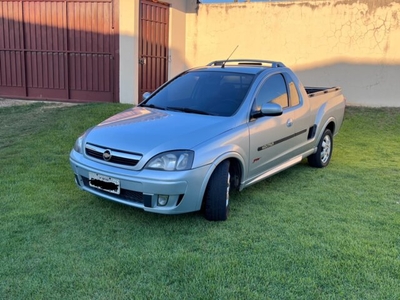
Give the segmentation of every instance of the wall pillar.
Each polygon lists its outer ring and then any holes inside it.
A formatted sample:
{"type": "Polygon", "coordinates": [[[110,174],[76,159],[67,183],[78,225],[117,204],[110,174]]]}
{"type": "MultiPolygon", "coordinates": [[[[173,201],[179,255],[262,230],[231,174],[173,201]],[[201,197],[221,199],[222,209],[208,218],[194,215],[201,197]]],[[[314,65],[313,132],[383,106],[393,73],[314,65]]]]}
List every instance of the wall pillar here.
{"type": "Polygon", "coordinates": [[[133,1],[129,0],[120,0],[119,17],[120,34],[119,38],[120,46],[120,78],[119,82],[120,94],[120,103],[138,104],[138,93],[139,89],[138,82],[138,73],[139,65],[138,67],[139,47],[139,19],[140,1],[138,0],[133,1]]]}

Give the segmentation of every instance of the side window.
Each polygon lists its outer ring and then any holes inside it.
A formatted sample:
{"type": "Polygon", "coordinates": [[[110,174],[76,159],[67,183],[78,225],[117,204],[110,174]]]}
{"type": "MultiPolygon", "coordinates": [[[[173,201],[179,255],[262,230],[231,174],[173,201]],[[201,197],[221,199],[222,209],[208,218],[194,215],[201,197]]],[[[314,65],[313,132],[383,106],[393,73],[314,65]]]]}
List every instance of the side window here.
{"type": "Polygon", "coordinates": [[[299,99],[299,95],[295,85],[293,81],[292,80],[289,84],[289,89],[291,102],[291,106],[295,106],[299,105],[300,101],[299,99]]]}
{"type": "Polygon", "coordinates": [[[284,108],[289,106],[288,95],[284,78],[281,74],[275,74],[268,78],[263,84],[257,95],[254,108],[253,106],[253,111],[260,111],[262,104],[268,103],[270,102],[275,103],[280,105],[284,108]]]}

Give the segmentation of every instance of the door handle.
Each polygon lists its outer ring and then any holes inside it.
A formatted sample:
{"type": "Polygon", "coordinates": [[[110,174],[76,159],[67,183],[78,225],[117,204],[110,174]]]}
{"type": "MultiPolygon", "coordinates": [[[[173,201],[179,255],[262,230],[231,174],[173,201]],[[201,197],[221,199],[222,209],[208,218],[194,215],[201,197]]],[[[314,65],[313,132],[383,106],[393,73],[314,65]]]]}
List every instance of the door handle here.
{"type": "Polygon", "coordinates": [[[288,119],[286,123],[287,127],[291,127],[293,124],[293,120],[292,119],[288,119]]]}
{"type": "Polygon", "coordinates": [[[139,64],[143,65],[146,64],[146,58],[140,58],[139,60],[139,64]]]}

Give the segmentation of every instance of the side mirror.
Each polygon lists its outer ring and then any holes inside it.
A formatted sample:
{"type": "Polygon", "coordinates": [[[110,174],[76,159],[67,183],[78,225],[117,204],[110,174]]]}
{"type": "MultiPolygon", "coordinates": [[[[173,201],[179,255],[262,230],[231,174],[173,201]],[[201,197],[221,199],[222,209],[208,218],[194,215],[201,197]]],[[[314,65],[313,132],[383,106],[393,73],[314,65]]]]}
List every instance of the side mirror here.
{"type": "Polygon", "coordinates": [[[150,92],[146,92],[142,95],[142,99],[143,101],[148,99],[150,97],[151,93],[150,92]]]}
{"type": "Polygon", "coordinates": [[[274,103],[264,103],[261,108],[261,112],[262,116],[278,116],[282,115],[283,111],[282,107],[278,104],[274,103]]]}

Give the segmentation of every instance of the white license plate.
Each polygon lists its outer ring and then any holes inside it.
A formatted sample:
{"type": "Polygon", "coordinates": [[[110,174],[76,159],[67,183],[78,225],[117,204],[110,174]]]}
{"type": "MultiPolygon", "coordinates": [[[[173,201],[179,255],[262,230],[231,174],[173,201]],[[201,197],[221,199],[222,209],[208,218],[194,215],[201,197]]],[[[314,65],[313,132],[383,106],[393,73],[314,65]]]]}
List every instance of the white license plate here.
{"type": "Polygon", "coordinates": [[[89,172],[89,185],[94,188],[102,190],[108,192],[116,194],[120,194],[120,180],[118,179],[95,173],[89,172]]]}

